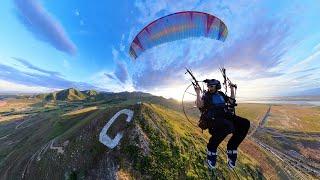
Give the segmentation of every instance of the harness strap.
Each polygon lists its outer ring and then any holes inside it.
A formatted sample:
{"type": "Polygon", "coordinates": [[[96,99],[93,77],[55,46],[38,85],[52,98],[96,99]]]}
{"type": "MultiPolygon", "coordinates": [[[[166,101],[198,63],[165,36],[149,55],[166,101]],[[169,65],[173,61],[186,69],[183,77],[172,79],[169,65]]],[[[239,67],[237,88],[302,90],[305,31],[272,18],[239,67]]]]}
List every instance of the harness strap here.
{"type": "Polygon", "coordinates": [[[237,154],[237,150],[227,150],[227,153],[230,154],[237,154]]]}
{"type": "Polygon", "coordinates": [[[217,152],[212,152],[208,150],[207,151],[207,155],[217,155],[217,152]]]}

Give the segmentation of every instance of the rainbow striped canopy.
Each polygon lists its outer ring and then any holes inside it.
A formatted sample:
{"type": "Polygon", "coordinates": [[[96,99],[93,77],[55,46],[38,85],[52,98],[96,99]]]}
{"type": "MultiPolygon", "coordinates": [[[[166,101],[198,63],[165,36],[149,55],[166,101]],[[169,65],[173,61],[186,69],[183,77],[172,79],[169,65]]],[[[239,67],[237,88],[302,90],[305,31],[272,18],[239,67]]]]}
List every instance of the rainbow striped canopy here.
{"type": "Polygon", "coordinates": [[[228,30],[226,26],[223,21],[216,17],[207,13],[192,11],[185,11],[168,15],[160,18],[152,22],[145,27],[136,35],[131,44],[129,51],[130,56],[135,59],[142,53],[146,50],[161,44],[174,41],[188,38],[193,37],[205,37],[222,41],[226,41],[225,40],[228,34],[228,30]]]}

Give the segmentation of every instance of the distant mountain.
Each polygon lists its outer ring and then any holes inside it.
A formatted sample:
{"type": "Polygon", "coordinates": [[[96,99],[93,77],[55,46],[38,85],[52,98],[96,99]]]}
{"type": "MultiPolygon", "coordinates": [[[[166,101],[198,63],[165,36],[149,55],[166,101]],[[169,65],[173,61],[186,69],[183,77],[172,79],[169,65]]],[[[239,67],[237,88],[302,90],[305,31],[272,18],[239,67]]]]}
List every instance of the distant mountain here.
{"type": "Polygon", "coordinates": [[[67,89],[59,91],[46,94],[40,94],[35,97],[42,99],[43,99],[47,101],[57,101],[55,100],[64,101],[83,100],[89,97],[98,95],[98,92],[94,90],[79,91],[79,90],[72,88],[68,88],[70,89],[67,89]]]}
{"type": "Polygon", "coordinates": [[[154,97],[154,95],[147,93],[135,91],[134,92],[130,92],[124,91],[126,92],[119,92],[115,93],[117,92],[109,93],[111,92],[105,93],[106,92],[101,93],[101,97],[102,96],[105,98],[112,98],[110,97],[115,98],[126,99],[137,98],[141,98],[154,97]]]}
{"type": "Polygon", "coordinates": [[[94,96],[98,95],[98,92],[95,90],[87,90],[83,91],[79,91],[82,93],[88,96],[94,96]]]}
{"type": "Polygon", "coordinates": [[[85,99],[98,100],[109,100],[115,102],[130,100],[138,102],[139,101],[148,99],[154,102],[160,102],[167,103],[168,101],[173,102],[175,102],[175,100],[171,99],[168,100],[162,97],[155,96],[151,94],[142,92],[126,92],[128,91],[122,92],[98,92],[95,90],[87,90],[81,91],[74,88],[71,88],[67,89],[50,93],[36,95],[35,97],[41,99],[48,101],[57,101],[55,100],[64,101],[85,100],[85,99]]]}

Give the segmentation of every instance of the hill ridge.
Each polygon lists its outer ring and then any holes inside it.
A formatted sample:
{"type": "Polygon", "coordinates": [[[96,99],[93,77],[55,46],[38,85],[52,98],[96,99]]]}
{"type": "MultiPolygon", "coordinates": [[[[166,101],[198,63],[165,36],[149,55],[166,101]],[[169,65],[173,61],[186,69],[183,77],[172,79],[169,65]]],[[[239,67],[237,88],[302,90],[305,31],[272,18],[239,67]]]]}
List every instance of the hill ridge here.
{"type": "MultiPolygon", "coordinates": [[[[113,179],[130,177],[137,179],[263,179],[270,177],[286,177],[282,167],[271,158],[253,141],[246,139],[239,149],[239,156],[236,170],[232,171],[227,168],[225,152],[226,141],[222,142],[218,151],[218,157],[217,168],[214,174],[208,170],[206,163],[206,145],[210,136],[207,132],[201,133],[200,129],[191,124],[184,116],[179,103],[160,97],[132,92],[98,94],[99,101],[93,101],[46,103],[48,107],[43,111],[42,104],[39,105],[40,110],[34,109],[25,117],[3,123],[0,127],[0,140],[5,146],[0,147],[0,179],[11,177],[18,180],[22,176],[27,179],[35,179],[35,177],[49,177],[53,179],[113,179]],[[129,123],[126,115],[120,115],[105,133],[112,139],[119,133],[123,135],[119,143],[112,150],[98,140],[102,130],[114,115],[124,109],[131,109],[134,113],[132,119],[129,123]]],[[[196,124],[198,116],[189,116],[190,120],[196,124]]],[[[249,117],[259,117],[259,112],[249,117]]],[[[264,105],[260,112],[265,112],[264,105]]]]}

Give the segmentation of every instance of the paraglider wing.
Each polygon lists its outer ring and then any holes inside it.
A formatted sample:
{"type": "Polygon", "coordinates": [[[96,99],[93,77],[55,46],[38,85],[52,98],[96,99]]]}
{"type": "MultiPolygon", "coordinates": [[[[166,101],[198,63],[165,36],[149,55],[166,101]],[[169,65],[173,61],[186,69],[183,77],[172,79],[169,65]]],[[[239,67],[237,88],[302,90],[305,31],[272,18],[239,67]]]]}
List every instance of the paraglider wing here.
{"type": "Polygon", "coordinates": [[[193,37],[205,37],[222,41],[226,39],[228,32],[226,25],[218,18],[212,15],[206,13],[193,11],[185,11],[168,15],[160,18],[152,22],[141,30],[132,41],[129,51],[129,54],[135,59],[142,53],[146,50],[161,44],[174,41],[188,38],[193,37]]]}

